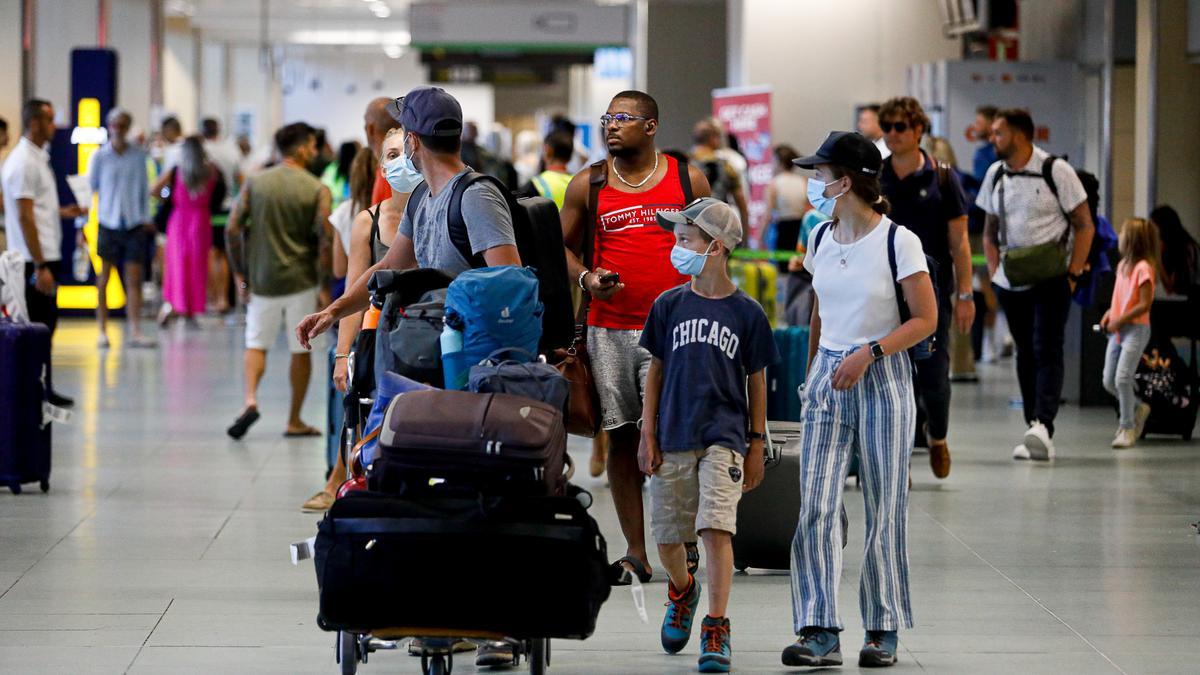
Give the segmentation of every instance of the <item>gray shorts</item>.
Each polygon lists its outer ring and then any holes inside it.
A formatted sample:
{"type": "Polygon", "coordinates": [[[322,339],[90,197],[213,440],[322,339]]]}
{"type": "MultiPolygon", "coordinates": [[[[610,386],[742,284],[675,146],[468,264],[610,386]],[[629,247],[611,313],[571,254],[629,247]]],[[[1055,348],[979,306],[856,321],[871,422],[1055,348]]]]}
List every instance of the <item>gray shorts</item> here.
{"type": "Polygon", "coordinates": [[[695,541],[696,535],[705,530],[714,530],[736,534],[737,506],[742,494],[744,457],[731,449],[719,446],[711,446],[704,451],[663,452],[663,463],[650,481],[651,527],[656,544],[675,544],[695,541]]]}
{"type": "Polygon", "coordinates": [[[589,327],[587,343],[593,378],[598,393],[602,419],[601,425],[604,430],[612,430],[628,424],[640,424],[646,378],[652,358],[651,354],[639,345],[642,331],[589,327]]]}

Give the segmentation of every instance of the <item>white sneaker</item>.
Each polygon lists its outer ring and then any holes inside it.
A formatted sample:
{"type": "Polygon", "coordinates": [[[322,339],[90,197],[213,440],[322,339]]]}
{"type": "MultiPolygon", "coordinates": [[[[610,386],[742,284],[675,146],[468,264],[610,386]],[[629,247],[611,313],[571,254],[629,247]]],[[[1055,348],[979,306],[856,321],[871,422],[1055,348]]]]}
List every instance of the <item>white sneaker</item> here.
{"type": "Polygon", "coordinates": [[[1135,410],[1135,420],[1134,435],[1135,439],[1140,439],[1143,435],[1146,422],[1151,412],[1151,408],[1149,404],[1143,402],[1139,402],[1135,410]]]}
{"type": "Polygon", "coordinates": [[[98,348],[102,349],[106,349],[110,347],[110,341],[106,333],[100,333],[97,340],[97,344],[98,348]]]}
{"type": "Polygon", "coordinates": [[[1047,428],[1039,421],[1034,421],[1026,432],[1023,440],[1031,459],[1037,461],[1047,461],[1055,458],[1055,449],[1047,428]]]}
{"type": "Polygon", "coordinates": [[[1031,457],[1028,449],[1023,443],[1014,447],[1012,455],[1014,460],[1029,460],[1031,457]]]}
{"type": "Polygon", "coordinates": [[[1133,429],[1120,428],[1110,446],[1115,449],[1126,449],[1134,446],[1136,441],[1136,437],[1133,429]]]}

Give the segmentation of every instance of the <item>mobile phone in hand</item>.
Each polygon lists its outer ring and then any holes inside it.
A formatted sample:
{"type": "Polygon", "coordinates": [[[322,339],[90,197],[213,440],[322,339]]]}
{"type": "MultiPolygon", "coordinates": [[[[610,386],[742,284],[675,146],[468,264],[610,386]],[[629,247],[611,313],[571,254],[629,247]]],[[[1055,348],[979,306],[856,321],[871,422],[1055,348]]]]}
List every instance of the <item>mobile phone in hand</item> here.
{"type": "Polygon", "coordinates": [[[620,277],[619,273],[613,272],[599,276],[599,283],[603,285],[617,285],[620,281],[620,277]]]}

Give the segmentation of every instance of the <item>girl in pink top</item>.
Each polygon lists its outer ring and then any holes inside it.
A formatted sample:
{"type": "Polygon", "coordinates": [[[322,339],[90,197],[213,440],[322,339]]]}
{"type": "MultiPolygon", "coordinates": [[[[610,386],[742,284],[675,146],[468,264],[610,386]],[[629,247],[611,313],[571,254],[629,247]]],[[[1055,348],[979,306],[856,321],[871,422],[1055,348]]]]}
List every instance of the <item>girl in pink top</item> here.
{"type": "Polygon", "coordinates": [[[1134,387],[1134,373],[1150,338],[1150,313],[1159,262],[1160,243],[1157,227],[1145,218],[1131,218],[1123,224],[1119,237],[1119,249],[1122,259],[1118,267],[1110,308],[1101,318],[1100,325],[1109,335],[1103,375],[1103,386],[1119,400],[1119,427],[1112,444],[1113,448],[1131,448],[1140,436],[1150,411],[1149,405],[1137,399],[1134,387]]]}

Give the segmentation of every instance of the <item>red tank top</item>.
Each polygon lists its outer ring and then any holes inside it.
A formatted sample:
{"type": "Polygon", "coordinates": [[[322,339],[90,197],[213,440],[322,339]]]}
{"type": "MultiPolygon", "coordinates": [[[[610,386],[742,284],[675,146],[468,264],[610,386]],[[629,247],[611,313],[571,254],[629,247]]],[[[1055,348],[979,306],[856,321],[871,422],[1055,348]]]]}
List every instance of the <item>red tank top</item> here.
{"type": "Polygon", "coordinates": [[[642,330],[652,305],[661,293],[687,281],[688,277],[679,274],[671,265],[670,253],[675,241],[674,234],[661,228],[656,221],[657,211],[679,211],[686,205],[675,158],[662,154],[668,165],[665,175],[657,185],[646,192],[634,193],[623,192],[607,185],[601,189],[598,196],[594,267],[601,267],[619,273],[625,288],[608,301],[593,300],[589,308],[588,325],[612,329],[642,330]]]}

